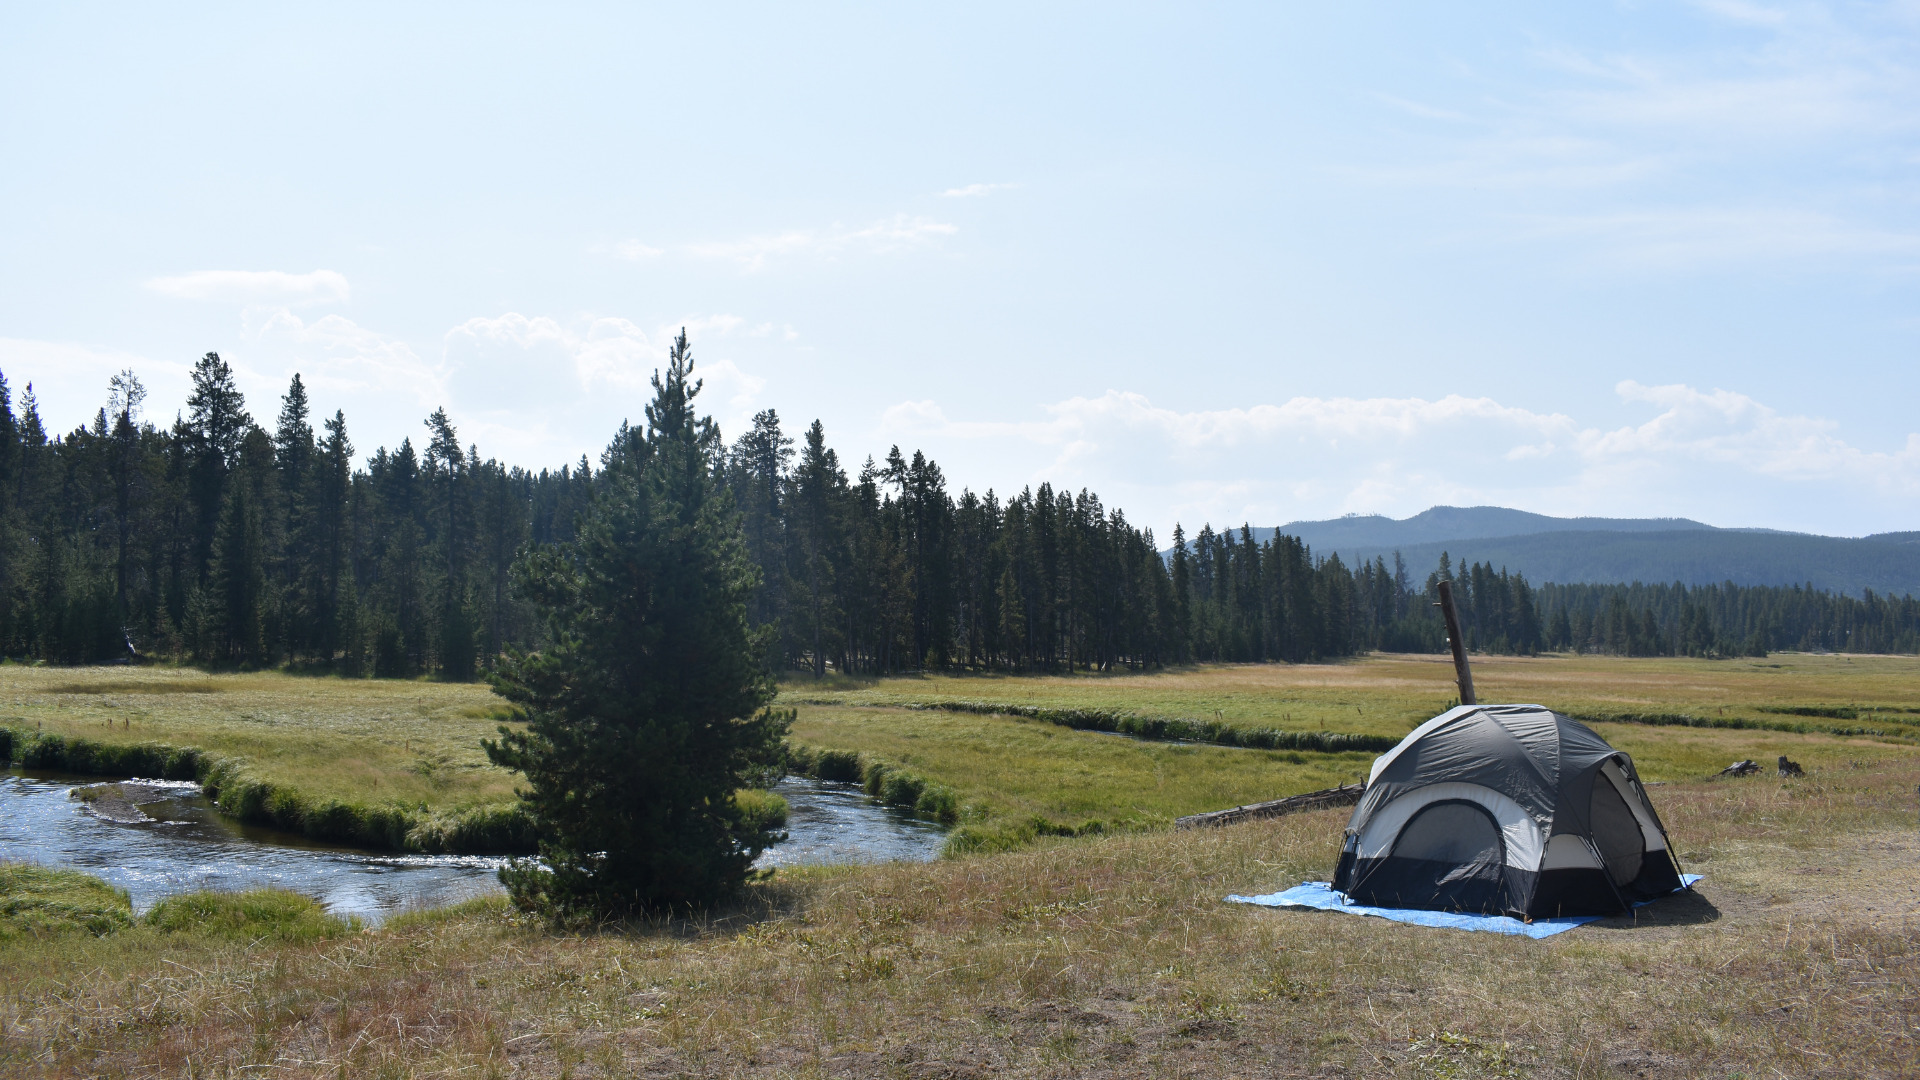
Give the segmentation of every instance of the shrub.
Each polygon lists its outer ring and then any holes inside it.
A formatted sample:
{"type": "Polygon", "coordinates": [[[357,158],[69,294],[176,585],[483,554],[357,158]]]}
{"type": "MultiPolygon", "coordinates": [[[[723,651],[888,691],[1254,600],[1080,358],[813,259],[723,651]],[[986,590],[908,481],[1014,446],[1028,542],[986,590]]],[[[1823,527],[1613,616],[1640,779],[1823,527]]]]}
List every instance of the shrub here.
{"type": "Polygon", "coordinates": [[[928,783],[916,774],[903,771],[887,771],[879,787],[878,796],[881,801],[891,806],[910,810],[916,807],[928,783]]]}
{"type": "Polygon", "coordinates": [[[959,801],[955,791],[944,785],[928,783],[920,793],[913,807],[916,814],[950,825],[959,819],[959,801]]]}
{"type": "Polygon", "coordinates": [[[815,760],[812,775],[822,780],[835,782],[858,783],[862,780],[863,768],[859,753],[853,751],[824,750],[819,752],[815,760]]]}
{"type": "Polygon", "coordinates": [[[789,807],[785,799],[773,792],[761,789],[746,788],[735,792],[733,801],[744,819],[753,829],[767,833],[777,833],[785,828],[789,815],[789,807]]]}

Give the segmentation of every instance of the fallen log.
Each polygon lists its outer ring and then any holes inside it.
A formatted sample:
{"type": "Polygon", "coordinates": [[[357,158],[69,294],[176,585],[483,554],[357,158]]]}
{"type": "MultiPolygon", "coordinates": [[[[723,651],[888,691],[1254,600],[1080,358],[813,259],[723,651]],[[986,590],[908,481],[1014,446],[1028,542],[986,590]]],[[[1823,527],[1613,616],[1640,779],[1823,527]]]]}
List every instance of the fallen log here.
{"type": "Polygon", "coordinates": [[[1342,785],[1335,788],[1321,790],[1267,802],[1239,806],[1224,810],[1177,818],[1174,824],[1176,829],[1187,829],[1219,827],[1252,820],[1271,818],[1304,811],[1356,804],[1364,793],[1365,784],[1342,785]]]}

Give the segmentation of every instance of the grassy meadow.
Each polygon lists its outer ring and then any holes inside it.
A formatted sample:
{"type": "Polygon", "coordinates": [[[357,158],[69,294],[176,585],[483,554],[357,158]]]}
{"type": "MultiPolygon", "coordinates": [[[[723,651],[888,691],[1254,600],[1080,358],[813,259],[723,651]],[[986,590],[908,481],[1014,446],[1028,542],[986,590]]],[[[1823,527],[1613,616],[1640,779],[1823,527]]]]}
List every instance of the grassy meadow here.
{"type": "MultiPolygon", "coordinates": [[[[1451,662],[1445,655],[1384,654],[1344,662],[1304,665],[1210,665],[1164,672],[1047,676],[926,674],[871,680],[789,678],[783,685],[783,701],[798,705],[866,707],[973,701],[1071,709],[1100,709],[1225,721],[1231,725],[1301,731],[1319,730],[1398,736],[1452,704],[1456,697],[1451,662]]],[[[1853,710],[1863,724],[1920,729],[1920,661],[1913,657],[1778,654],[1766,659],[1715,660],[1570,656],[1524,657],[1476,656],[1472,659],[1477,696],[1484,702],[1538,703],[1581,717],[1601,718],[1624,714],[1683,713],[1773,723],[1805,718],[1782,709],[1853,710]]]]}
{"type": "MultiPolygon", "coordinates": [[[[1222,903],[1225,893],[1264,893],[1330,874],[1346,810],[1188,833],[1162,827],[1172,816],[1359,779],[1371,757],[1140,741],[1006,715],[907,708],[939,700],[1111,709],[1401,734],[1451,697],[1450,668],[1438,658],[1382,657],[1335,665],[1211,668],[1107,677],[787,680],[796,744],[864,756],[950,787],[964,803],[963,830],[1030,821],[1117,826],[1068,838],[1028,829],[1024,847],[919,864],[783,870],[731,906],[699,916],[560,935],[493,900],[401,915],[370,931],[339,921],[287,893],[187,894],[134,919],[123,895],[83,875],[0,865],[0,1076],[912,1077],[1478,1077],[1907,1076],[1920,1056],[1920,844],[1915,818],[1920,739],[1607,722],[1599,730],[1639,761],[1688,871],[1707,875],[1699,890],[1541,942],[1222,903]],[[1805,778],[1715,778],[1727,762],[1786,754],[1807,766],[1805,778]]],[[[486,765],[476,744],[505,714],[484,687],[139,669],[0,668],[0,726],[79,738],[200,746],[290,789],[438,808],[506,799],[513,778],[486,765]]],[[[1755,718],[1912,713],[1920,704],[1920,658],[1781,656],[1765,662],[1544,658],[1475,660],[1482,696],[1609,716],[1682,712],[1755,718]]]]}
{"type": "MultiPolygon", "coordinates": [[[[1018,823],[1037,818],[1059,828],[1162,826],[1174,817],[1364,780],[1373,754],[1261,750],[1133,740],[1022,717],[924,707],[945,702],[1133,712],[1177,718],[1216,718],[1237,726],[1398,736],[1450,705],[1456,693],[1447,657],[1388,655],[1332,664],[1211,666],[1157,673],[1065,676],[915,675],[873,680],[790,678],[782,683],[781,703],[798,709],[793,741],[812,747],[861,753],[899,765],[956,790],[976,821],[1018,823]]],[[[1898,734],[1891,737],[1593,721],[1603,736],[1632,755],[1647,780],[1667,782],[1704,777],[1746,757],[1770,764],[1781,754],[1810,767],[1840,767],[1863,758],[1920,761],[1920,657],[1782,655],[1765,660],[1724,661],[1587,657],[1474,657],[1475,682],[1481,700],[1538,703],[1586,717],[1680,714],[1781,725],[1873,726],[1898,734]]]]}
{"type": "Polygon", "coordinates": [[[246,760],[255,771],[317,797],[455,808],[511,800],[513,776],[490,765],[478,742],[512,714],[484,683],[458,684],[408,680],[347,680],[276,673],[212,674],[172,667],[65,668],[0,664],[0,725],[114,744],[164,743],[246,760]]]}
{"type": "Polygon", "coordinates": [[[232,901],[215,920],[147,919],[100,936],[79,925],[0,937],[0,1074],[48,1077],[430,1077],[1341,1077],[1910,1077],[1920,1056],[1920,841],[1915,834],[1912,759],[1878,756],[1863,743],[1864,756],[1793,779],[1676,780],[1653,792],[1690,870],[1707,875],[1698,890],[1542,942],[1223,903],[1223,894],[1266,892],[1329,873],[1346,812],[1328,811],[1201,832],[1151,831],[1042,842],[1025,851],[886,866],[781,873],[734,906],[699,918],[557,935],[490,901],[398,917],[374,932],[300,931],[286,906],[232,901]]]}
{"type": "Polygon", "coordinates": [[[958,791],[966,805],[962,820],[1041,818],[1062,826],[1168,824],[1176,817],[1363,780],[1374,755],[1362,753],[1320,754],[1143,741],[1016,718],[885,708],[803,707],[793,727],[792,741],[808,746],[857,751],[903,767],[958,791]]]}
{"type": "Polygon", "coordinates": [[[34,760],[56,770],[157,776],[159,761],[172,761],[180,778],[195,778],[217,793],[220,807],[238,818],[334,842],[425,851],[515,849],[525,846],[513,810],[515,777],[487,762],[480,741],[513,715],[486,685],[309,677],[279,673],[213,674],[172,667],[64,667],[0,664],[0,728],[8,729],[14,760],[34,760]],[[158,748],[191,751],[191,756],[150,752],[158,748]]]}
{"type": "MultiPolygon", "coordinates": [[[[1156,828],[1180,816],[1364,779],[1372,753],[1264,750],[1149,741],[1073,729],[1031,718],[906,706],[958,702],[1118,711],[1292,730],[1345,732],[1398,737],[1451,702],[1453,673],[1445,657],[1387,655],[1334,664],[1213,666],[1146,674],[1034,676],[912,675],[876,680],[787,678],[778,703],[796,709],[793,742],[813,749],[852,752],[953,791],[965,839],[990,847],[1026,843],[1034,833],[1156,828]]],[[[342,679],[273,673],[211,674],[178,668],[0,666],[0,728],[116,746],[163,745],[199,749],[254,787],[231,783],[220,804],[241,816],[331,840],[426,850],[505,850],[497,823],[511,814],[515,777],[488,764],[478,742],[512,715],[484,684],[342,679]]],[[[1871,726],[1913,738],[1594,722],[1603,735],[1633,755],[1649,780],[1674,781],[1708,775],[1743,757],[1769,762],[1781,753],[1820,769],[1867,757],[1914,759],[1919,751],[1920,667],[1916,657],[1780,656],[1764,660],[1479,657],[1473,662],[1482,700],[1536,702],[1587,717],[1681,713],[1778,725],[1871,726]]]]}

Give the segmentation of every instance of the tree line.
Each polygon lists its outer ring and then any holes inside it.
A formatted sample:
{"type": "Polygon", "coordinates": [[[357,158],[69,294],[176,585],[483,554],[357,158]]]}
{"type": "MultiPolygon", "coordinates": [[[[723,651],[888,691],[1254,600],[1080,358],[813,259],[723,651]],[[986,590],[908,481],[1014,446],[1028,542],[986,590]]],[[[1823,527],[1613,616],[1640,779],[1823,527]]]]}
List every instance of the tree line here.
{"type": "MultiPolygon", "coordinates": [[[[843,464],[817,421],[793,439],[770,409],[729,445],[712,429],[705,466],[739,518],[747,558],[759,572],[746,611],[764,669],[869,674],[925,669],[1044,671],[1137,669],[1193,662],[1311,661],[1377,650],[1439,652],[1446,642],[1433,601],[1438,580],[1452,580],[1470,647],[1483,652],[1597,651],[1641,655],[1734,655],[1781,648],[1920,652],[1920,612],[1911,598],[1849,597],[1804,588],[1535,584],[1486,564],[1441,565],[1417,579],[1397,556],[1351,567],[1284,534],[1256,542],[1249,528],[1174,532],[1170,550],[1094,494],[1039,485],[1007,496],[952,489],[938,464],[918,452],[843,464]]],[[[317,419],[299,375],[289,383],[270,428],[254,419],[228,365],[212,352],[195,364],[187,406],[164,428],[145,418],[145,390],[131,371],[114,377],[93,420],[65,434],[47,432],[29,387],[18,403],[0,376],[0,654],[78,663],[141,655],[221,666],[296,666],[375,676],[471,678],[512,648],[539,648],[549,635],[514,567],[528,553],[574,542],[577,523],[636,436],[624,425],[600,459],[535,472],[482,457],[440,409],[425,419],[420,439],[358,456],[343,413],[317,419]]]]}

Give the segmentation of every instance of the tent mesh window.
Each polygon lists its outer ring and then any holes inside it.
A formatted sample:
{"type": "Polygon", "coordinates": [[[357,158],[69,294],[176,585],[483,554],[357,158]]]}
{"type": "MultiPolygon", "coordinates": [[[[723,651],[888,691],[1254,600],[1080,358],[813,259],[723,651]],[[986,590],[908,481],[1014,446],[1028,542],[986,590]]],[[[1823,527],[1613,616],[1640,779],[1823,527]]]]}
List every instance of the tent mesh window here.
{"type": "Polygon", "coordinates": [[[1594,842],[1599,849],[1609,875],[1616,886],[1625,887],[1640,875],[1645,854],[1644,841],[1639,823],[1611,780],[1603,774],[1595,777],[1592,794],[1589,819],[1594,842]]]}

